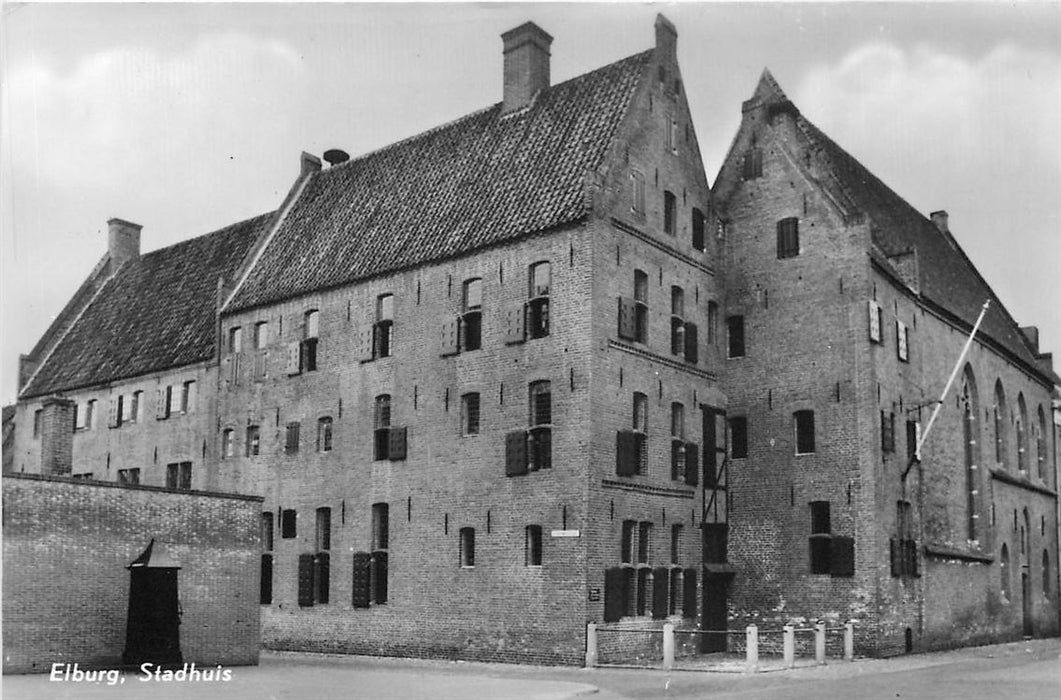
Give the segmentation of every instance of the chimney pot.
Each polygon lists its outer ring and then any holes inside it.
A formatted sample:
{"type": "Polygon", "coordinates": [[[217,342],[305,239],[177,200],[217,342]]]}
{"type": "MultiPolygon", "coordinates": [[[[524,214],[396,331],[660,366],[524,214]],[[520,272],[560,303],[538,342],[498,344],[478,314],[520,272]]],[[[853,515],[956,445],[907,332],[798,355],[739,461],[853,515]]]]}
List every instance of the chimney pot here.
{"type": "Polygon", "coordinates": [[[108,222],[108,250],[110,257],[111,273],[115,271],[127,260],[137,259],[140,255],[141,235],[142,226],[117,218],[110,218],[108,222]]]}
{"type": "Polygon", "coordinates": [[[502,34],[503,48],[503,112],[507,113],[527,106],[538,92],[548,88],[550,84],[550,48],[553,38],[533,22],[528,22],[502,34]]]}
{"type": "Polygon", "coordinates": [[[930,218],[940,232],[947,234],[949,233],[948,213],[944,210],[939,210],[941,211],[932,212],[930,218]]]}

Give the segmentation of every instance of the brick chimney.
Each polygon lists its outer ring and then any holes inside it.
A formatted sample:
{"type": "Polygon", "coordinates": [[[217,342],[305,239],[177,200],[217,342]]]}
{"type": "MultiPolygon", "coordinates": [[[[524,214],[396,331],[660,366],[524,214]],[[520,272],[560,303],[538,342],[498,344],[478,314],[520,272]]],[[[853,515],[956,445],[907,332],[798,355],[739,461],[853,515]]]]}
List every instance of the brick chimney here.
{"type": "Polygon", "coordinates": [[[142,226],[117,218],[113,218],[108,221],[108,247],[111,263],[111,272],[115,271],[126,261],[138,258],[140,254],[140,237],[142,226]]]}
{"type": "Polygon", "coordinates": [[[930,216],[933,223],[941,233],[949,234],[948,213],[944,210],[939,210],[941,211],[931,212],[930,216]]]}
{"type": "Polygon", "coordinates": [[[41,474],[68,475],[72,473],[72,448],[74,424],[74,402],[68,399],[59,397],[50,397],[43,400],[40,417],[41,474]]]}
{"type": "Polygon", "coordinates": [[[502,34],[504,63],[503,70],[503,113],[520,109],[528,105],[537,93],[549,87],[550,83],[550,48],[553,38],[531,21],[502,34]]]}

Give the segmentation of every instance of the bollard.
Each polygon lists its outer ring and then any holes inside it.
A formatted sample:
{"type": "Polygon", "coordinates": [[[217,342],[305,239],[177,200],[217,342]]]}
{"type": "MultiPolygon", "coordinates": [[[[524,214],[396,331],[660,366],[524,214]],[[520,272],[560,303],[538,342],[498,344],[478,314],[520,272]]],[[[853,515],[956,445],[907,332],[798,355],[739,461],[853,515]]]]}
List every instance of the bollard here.
{"type": "Polygon", "coordinates": [[[817,664],[822,665],[826,663],[825,659],[826,645],[826,639],[825,635],[826,625],[825,621],[820,620],[816,623],[815,630],[815,656],[817,664]]]}
{"type": "Polygon", "coordinates": [[[758,630],[756,625],[749,625],[746,629],[746,673],[758,673],[758,630]]]}
{"type": "Polygon", "coordinates": [[[663,626],[663,669],[670,670],[673,668],[675,656],[675,646],[674,627],[672,623],[665,623],[663,626]]]}
{"type": "Polygon", "coordinates": [[[795,668],[795,631],[793,625],[785,625],[783,628],[783,651],[784,665],[788,668],[795,668]]]}
{"type": "Polygon", "coordinates": [[[595,668],[598,661],[597,634],[597,627],[596,623],[591,622],[587,624],[587,638],[585,658],[585,668],[595,668]]]}
{"type": "Polygon", "coordinates": [[[853,661],[854,648],[853,629],[853,621],[849,621],[845,624],[844,637],[844,659],[848,661],[853,661]]]}

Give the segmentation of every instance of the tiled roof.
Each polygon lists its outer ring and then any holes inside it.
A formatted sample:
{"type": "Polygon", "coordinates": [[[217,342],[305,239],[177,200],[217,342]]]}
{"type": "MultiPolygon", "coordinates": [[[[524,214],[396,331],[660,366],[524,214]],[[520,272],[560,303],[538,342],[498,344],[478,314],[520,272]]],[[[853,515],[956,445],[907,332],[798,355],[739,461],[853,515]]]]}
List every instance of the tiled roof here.
{"type": "Polygon", "coordinates": [[[24,398],[108,382],[205,360],[214,354],[217,287],[219,277],[233,275],[254,242],[274,218],[272,212],[128,261],[110,278],[50,354],[21,394],[24,398]]]}
{"type": "MultiPolygon", "coordinates": [[[[920,292],[924,298],[965,322],[971,328],[978,317],[984,302],[990,298],[991,303],[980,330],[1030,367],[1038,369],[1037,361],[1014,320],[962,250],[953,236],[943,232],[928,218],[915,209],[795,109],[797,126],[817,149],[825,171],[822,184],[833,191],[829,194],[843,207],[854,207],[855,213],[864,215],[870,224],[872,241],[886,256],[917,250],[920,292]]],[[[789,103],[788,99],[769,72],[765,70],[756,95],[774,103],[789,103]]]]}
{"type": "Polygon", "coordinates": [[[226,309],[244,309],[470,251],[577,220],[585,214],[583,178],[601,165],[650,55],[650,50],[549,88],[526,109],[502,116],[501,103],[314,175],[226,309]]]}

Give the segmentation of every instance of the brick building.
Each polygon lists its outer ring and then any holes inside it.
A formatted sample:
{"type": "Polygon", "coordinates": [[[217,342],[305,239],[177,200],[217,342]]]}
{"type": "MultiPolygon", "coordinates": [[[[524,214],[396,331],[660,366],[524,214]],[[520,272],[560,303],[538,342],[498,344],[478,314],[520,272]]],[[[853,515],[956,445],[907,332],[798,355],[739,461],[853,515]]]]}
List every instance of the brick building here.
{"type": "Polygon", "coordinates": [[[589,620],[724,629],[753,621],[773,623],[824,615],[859,619],[861,652],[882,653],[918,648],[1021,635],[1023,599],[1035,634],[1057,631],[1056,462],[1038,408],[1049,412],[1050,370],[996,299],[969,362],[971,415],[989,415],[996,377],[1005,389],[999,433],[1005,460],[963,463],[961,418],[950,403],[909,475],[901,436],[925,414],[965,340],[987,288],[945,229],[932,226],[804,120],[767,75],[759,87],[712,193],[708,187],[676,58],[677,32],[661,15],[654,48],[554,86],[549,79],[550,36],[530,22],[505,34],[501,103],[355,159],[302,157],[300,175],[278,211],[149,255],[127,250],[134,226],[114,223],[111,251],[25,361],[13,469],[121,480],[135,468],[142,483],[262,495],[262,642],[280,648],[579,663],[589,620]],[[72,464],[53,459],[50,444],[72,438],[72,464]],[[1024,521],[1024,540],[1005,528],[1013,509],[1024,521]],[[973,467],[969,512],[960,489],[966,466],[973,467]],[[904,328],[906,358],[898,358],[893,328],[904,328]],[[1027,573],[1031,596],[1015,595],[1027,573]],[[154,390],[155,417],[142,407],[154,390]],[[953,300],[937,283],[963,290],[953,300]]]}

